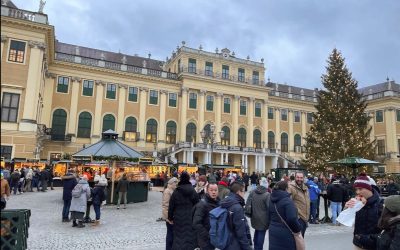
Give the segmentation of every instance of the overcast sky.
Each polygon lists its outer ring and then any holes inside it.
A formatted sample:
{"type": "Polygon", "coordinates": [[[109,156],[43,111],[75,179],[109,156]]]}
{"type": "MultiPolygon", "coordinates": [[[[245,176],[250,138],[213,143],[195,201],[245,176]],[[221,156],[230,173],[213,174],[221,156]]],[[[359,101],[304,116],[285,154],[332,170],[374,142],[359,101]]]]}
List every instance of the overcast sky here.
{"type": "MultiPolygon", "coordinates": [[[[266,75],[271,81],[309,88],[321,88],[321,74],[325,72],[326,60],[334,47],[338,48],[346,59],[346,64],[361,87],[383,82],[388,77],[400,83],[400,0],[230,0],[116,0],[112,1],[98,0],[48,0],[43,10],[49,17],[50,24],[55,26],[56,37],[59,41],[104,50],[144,56],[151,52],[153,59],[164,60],[184,40],[189,47],[198,48],[201,43],[204,50],[215,52],[217,46],[220,50],[225,47],[236,53],[236,57],[245,58],[249,55],[251,60],[258,61],[265,58],[266,75]]],[[[34,11],[38,10],[39,0],[12,0],[20,8],[34,11]]]]}

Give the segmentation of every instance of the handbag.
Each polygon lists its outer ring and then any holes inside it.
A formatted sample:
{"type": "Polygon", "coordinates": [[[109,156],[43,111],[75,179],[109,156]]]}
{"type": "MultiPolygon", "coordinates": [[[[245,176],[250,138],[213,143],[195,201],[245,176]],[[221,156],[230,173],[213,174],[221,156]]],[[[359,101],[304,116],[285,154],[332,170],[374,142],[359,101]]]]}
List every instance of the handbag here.
{"type": "Polygon", "coordinates": [[[277,209],[276,204],[274,204],[275,209],[278,215],[281,220],[293,235],[295,242],[296,246],[296,250],[305,250],[305,242],[303,237],[301,233],[294,233],[283,219],[279,213],[277,209]]]}

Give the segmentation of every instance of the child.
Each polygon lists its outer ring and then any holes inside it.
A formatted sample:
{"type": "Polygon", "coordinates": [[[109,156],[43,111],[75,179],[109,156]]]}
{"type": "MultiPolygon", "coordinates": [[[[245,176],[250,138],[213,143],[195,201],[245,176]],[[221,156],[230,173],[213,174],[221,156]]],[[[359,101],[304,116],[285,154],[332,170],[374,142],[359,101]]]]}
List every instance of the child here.
{"type": "Polygon", "coordinates": [[[100,224],[100,209],[101,205],[106,198],[105,193],[105,186],[102,182],[98,182],[100,183],[97,183],[92,191],[92,203],[96,216],[93,226],[96,226],[100,224]]]}

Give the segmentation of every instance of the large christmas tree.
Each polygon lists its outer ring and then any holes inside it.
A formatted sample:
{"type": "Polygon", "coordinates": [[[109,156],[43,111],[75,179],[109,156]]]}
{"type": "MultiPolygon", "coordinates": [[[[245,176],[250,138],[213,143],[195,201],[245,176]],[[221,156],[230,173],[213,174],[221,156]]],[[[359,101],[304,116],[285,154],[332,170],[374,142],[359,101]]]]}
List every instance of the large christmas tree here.
{"type": "Polygon", "coordinates": [[[357,81],[353,79],[351,74],[344,63],[344,59],[338,50],[334,49],[328,60],[327,72],[322,77],[322,83],[325,89],[320,91],[317,96],[316,113],[313,114],[314,122],[310,130],[307,134],[305,147],[306,151],[306,158],[304,162],[310,172],[315,173],[320,171],[325,172],[329,161],[340,159],[351,156],[364,157],[362,158],[372,159],[374,154],[374,142],[370,142],[370,137],[371,127],[367,124],[370,118],[366,115],[365,110],[367,105],[362,96],[357,90],[357,81]]]}

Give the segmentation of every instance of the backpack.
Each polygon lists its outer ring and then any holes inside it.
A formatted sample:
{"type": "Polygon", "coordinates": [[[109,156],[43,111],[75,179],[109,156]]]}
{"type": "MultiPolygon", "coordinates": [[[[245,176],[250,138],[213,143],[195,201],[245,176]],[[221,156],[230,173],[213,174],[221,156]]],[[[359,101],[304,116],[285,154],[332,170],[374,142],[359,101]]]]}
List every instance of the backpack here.
{"type": "Polygon", "coordinates": [[[215,247],[219,249],[223,249],[228,245],[229,241],[230,230],[229,225],[228,219],[230,218],[229,212],[226,208],[218,207],[209,212],[210,224],[210,228],[209,232],[210,238],[210,243],[215,247]]]}
{"type": "Polygon", "coordinates": [[[72,191],[72,197],[75,198],[80,198],[83,192],[83,188],[82,184],[77,184],[72,191]]]}

